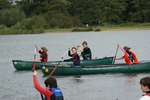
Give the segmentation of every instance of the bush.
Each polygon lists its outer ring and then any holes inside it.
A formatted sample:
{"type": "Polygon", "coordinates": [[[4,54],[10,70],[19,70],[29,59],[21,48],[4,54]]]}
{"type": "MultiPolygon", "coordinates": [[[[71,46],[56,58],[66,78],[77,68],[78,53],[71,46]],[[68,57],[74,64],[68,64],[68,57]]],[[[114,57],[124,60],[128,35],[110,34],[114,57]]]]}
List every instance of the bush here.
{"type": "Polygon", "coordinates": [[[25,18],[25,14],[23,12],[16,8],[12,8],[8,9],[2,10],[0,12],[0,24],[2,25],[6,25],[4,26],[10,27],[14,25],[18,22],[25,18]]]}
{"type": "Polygon", "coordinates": [[[89,31],[93,31],[95,30],[91,27],[87,28],[76,28],[72,29],[72,32],[85,32],[89,31]]]}
{"type": "Polygon", "coordinates": [[[102,30],[100,28],[96,28],[95,31],[96,32],[98,32],[102,30]]]}
{"type": "Polygon", "coordinates": [[[30,18],[29,18],[22,21],[18,23],[14,26],[11,28],[18,30],[20,30],[18,31],[22,34],[23,34],[27,33],[25,34],[29,33],[27,34],[34,33],[40,33],[44,32],[45,29],[48,28],[48,25],[45,19],[43,18],[45,17],[39,16],[35,16],[30,18]]]}
{"type": "Polygon", "coordinates": [[[11,27],[7,27],[3,25],[0,26],[0,34],[28,34],[39,33],[43,33],[46,27],[47,29],[48,27],[48,25],[44,18],[40,16],[34,16],[34,17],[22,20],[23,21],[19,22],[15,25],[11,27]]]}

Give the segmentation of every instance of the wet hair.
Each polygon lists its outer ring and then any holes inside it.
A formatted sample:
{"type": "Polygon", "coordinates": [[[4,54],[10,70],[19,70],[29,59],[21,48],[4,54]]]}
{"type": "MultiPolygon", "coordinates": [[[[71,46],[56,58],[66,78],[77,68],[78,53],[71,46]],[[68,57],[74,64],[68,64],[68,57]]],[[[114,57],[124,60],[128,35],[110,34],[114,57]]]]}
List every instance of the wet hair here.
{"type": "Polygon", "coordinates": [[[76,47],[72,47],[71,50],[74,49],[78,50],[77,49],[76,47]]]}
{"type": "Polygon", "coordinates": [[[41,47],[41,48],[43,51],[47,51],[49,50],[45,47],[41,47]]]}
{"type": "Polygon", "coordinates": [[[88,44],[87,41],[83,41],[82,44],[83,45],[87,45],[88,44]]]}
{"type": "Polygon", "coordinates": [[[129,50],[132,48],[125,46],[124,45],[123,49],[128,51],[129,50]]]}
{"type": "Polygon", "coordinates": [[[148,86],[149,90],[150,88],[150,77],[145,77],[140,80],[140,84],[144,86],[148,86]]]}
{"type": "Polygon", "coordinates": [[[46,82],[44,82],[46,87],[55,88],[57,88],[57,81],[55,77],[51,76],[49,77],[44,81],[46,82]]]}

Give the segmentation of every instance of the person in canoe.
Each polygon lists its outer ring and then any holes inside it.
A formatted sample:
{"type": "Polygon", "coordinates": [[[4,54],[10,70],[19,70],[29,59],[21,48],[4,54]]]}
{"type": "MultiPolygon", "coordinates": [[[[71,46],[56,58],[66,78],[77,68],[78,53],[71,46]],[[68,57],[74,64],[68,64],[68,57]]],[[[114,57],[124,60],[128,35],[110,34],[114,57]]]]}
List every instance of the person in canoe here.
{"type": "Polygon", "coordinates": [[[47,62],[48,60],[48,49],[45,47],[41,47],[41,49],[39,51],[36,45],[36,49],[37,51],[40,55],[40,61],[43,62],[47,62]]]}
{"type": "Polygon", "coordinates": [[[72,47],[71,50],[68,50],[68,56],[72,57],[71,60],[73,61],[73,65],[76,67],[79,67],[80,65],[80,58],[77,52],[77,48],[76,47],[72,47]]]}
{"type": "Polygon", "coordinates": [[[115,59],[117,60],[124,59],[125,63],[128,64],[138,64],[139,63],[135,53],[131,50],[132,49],[126,46],[124,46],[123,49],[120,47],[121,50],[124,54],[124,56],[120,58],[115,59]]]}
{"type": "Polygon", "coordinates": [[[81,55],[83,58],[83,60],[91,60],[92,59],[92,55],[91,50],[88,46],[88,45],[87,41],[83,41],[82,43],[83,49],[81,51],[81,55]]]}
{"type": "Polygon", "coordinates": [[[42,100],[64,100],[62,91],[61,91],[59,87],[58,89],[57,82],[57,81],[55,77],[51,76],[48,77],[45,81],[46,82],[44,82],[46,87],[42,87],[38,81],[37,77],[37,73],[35,69],[33,72],[33,82],[35,89],[39,92],[40,92],[42,100]]]}
{"type": "Polygon", "coordinates": [[[142,93],[146,93],[138,100],[150,100],[150,77],[145,77],[140,80],[141,90],[144,92],[142,93]]]}

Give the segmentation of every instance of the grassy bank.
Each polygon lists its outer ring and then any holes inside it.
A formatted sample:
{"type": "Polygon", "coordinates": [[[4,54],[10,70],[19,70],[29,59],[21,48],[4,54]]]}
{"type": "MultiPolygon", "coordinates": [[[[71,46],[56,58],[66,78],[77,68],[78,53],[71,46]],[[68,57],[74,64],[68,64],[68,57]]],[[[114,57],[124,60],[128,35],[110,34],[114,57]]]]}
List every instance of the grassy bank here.
{"type": "Polygon", "coordinates": [[[143,30],[150,29],[150,23],[139,23],[141,24],[137,23],[127,23],[127,24],[113,25],[105,25],[100,27],[101,29],[101,31],[116,31],[129,30],[143,30]]]}
{"type": "Polygon", "coordinates": [[[47,29],[39,30],[39,28],[37,32],[36,33],[37,28],[36,30],[21,30],[12,28],[0,27],[0,35],[11,34],[29,34],[38,33],[57,32],[80,32],[95,31],[118,31],[133,30],[149,30],[150,28],[150,23],[127,23],[125,24],[113,25],[107,24],[100,26],[94,26],[86,28],[86,27],[69,28],[59,28],[47,29]]]}
{"type": "MultiPolygon", "coordinates": [[[[113,25],[108,24],[101,26],[93,26],[89,28],[92,28],[91,31],[117,31],[132,30],[150,30],[150,23],[125,23],[127,24],[113,25]]],[[[80,28],[62,28],[64,29],[57,28],[45,30],[45,32],[71,32],[75,29],[77,29],[77,31],[81,29],[81,32],[83,29],[83,31],[87,29],[88,28],[84,28],[78,27],[80,28]]]]}

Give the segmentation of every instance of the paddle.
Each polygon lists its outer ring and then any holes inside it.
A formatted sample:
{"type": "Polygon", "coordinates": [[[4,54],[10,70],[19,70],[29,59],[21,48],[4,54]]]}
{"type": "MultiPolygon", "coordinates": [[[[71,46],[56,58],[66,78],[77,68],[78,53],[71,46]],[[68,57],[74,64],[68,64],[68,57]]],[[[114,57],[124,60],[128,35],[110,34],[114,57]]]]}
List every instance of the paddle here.
{"type": "Polygon", "coordinates": [[[116,57],[118,52],[119,46],[119,44],[117,44],[117,48],[116,51],[112,64],[115,64],[116,57]]]}
{"type": "Polygon", "coordinates": [[[54,65],[52,66],[54,67],[48,77],[51,77],[54,73],[56,70],[58,66],[54,65]]]}
{"type": "Polygon", "coordinates": [[[59,64],[60,64],[64,61],[63,60],[60,62],[56,65],[56,64],[52,66],[53,68],[51,72],[48,76],[49,77],[51,77],[53,75],[57,68],[59,64]]]}
{"type": "MultiPolygon", "coordinates": [[[[65,60],[64,58],[67,53],[68,55],[68,50],[64,50],[66,51],[62,54],[61,59],[62,61],[65,60]]],[[[70,49],[70,48],[69,47],[69,49],[70,49]]]]}
{"type": "Polygon", "coordinates": [[[119,47],[124,54],[126,52],[120,45],[119,47]]]}
{"type": "MultiPolygon", "coordinates": [[[[36,45],[35,44],[34,56],[33,62],[37,61],[36,60],[36,56],[37,50],[38,50],[36,45]]],[[[32,70],[35,71],[36,69],[36,65],[37,64],[33,63],[32,70]]],[[[44,98],[42,94],[39,95],[41,95],[41,99],[44,100],[44,98]]]]}
{"type": "MultiPolygon", "coordinates": [[[[37,61],[36,60],[36,47],[34,51],[34,55],[33,62],[37,61]]],[[[36,64],[34,63],[33,63],[32,69],[34,72],[36,68],[36,64]]]]}

